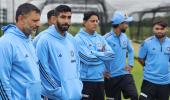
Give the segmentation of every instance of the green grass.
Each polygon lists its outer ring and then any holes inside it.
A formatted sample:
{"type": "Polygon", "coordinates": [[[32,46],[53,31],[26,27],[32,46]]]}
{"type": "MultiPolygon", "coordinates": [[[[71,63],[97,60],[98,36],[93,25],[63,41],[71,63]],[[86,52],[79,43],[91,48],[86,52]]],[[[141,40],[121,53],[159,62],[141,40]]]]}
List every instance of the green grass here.
{"type": "Polygon", "coordinates": [[[142,66],[141,66],[137,60],[135,60],[134,69],[133,67],[132,74],[133,76],[135,81],[138,92],[139,94],[140,92],[140,90],[142,82],[143,70],[142,66]]]}

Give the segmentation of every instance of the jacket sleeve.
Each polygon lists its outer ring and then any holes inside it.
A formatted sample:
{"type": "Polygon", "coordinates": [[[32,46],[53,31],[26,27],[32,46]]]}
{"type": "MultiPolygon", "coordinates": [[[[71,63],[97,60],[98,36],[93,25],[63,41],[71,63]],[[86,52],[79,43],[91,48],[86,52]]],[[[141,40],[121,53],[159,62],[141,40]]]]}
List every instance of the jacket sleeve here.
{"type": "Polygon", "coordinates": [[[113,59],[114,57],[114,53],[111,48],[103,37],[102,36],[101,41],[103,41],[104,49],[101,53],[101,51],[92,51],[94,54],[96,56],[103,61],[108,61],[113,59]]]}
{"type": "Polygon", "coordinates": [[[59,88],[61,87],[59,83],[59,82],[56,81],[51,74],[51,70],[50,70],[48,61],[49,57],[48,49],[48,45],[46,41],[41,40],[39,41],[38,42],[36,48],[37,55],[39,59],[40,72],[41,76],[42,84],[44,91],[43,89],[43,93],[45,93],[45,96],[49,97],[51,99],[56,99],[61,95],[58,93],[61,93],[61,90],[59,88]]]}
{"type": "Polygon", "coordinates": [[[81,38],[76,36],[75,38],[76,42],[78,45],[78,53],[80,57],[80,61],[84,63],[84,64],[91,65],[98,65],[102,63],[103,63],[99,58],[98,60],[98,57],[95,57],[97,56],[92,53],[92,50],[89,49],[86,44],[82,39],[81,41],[81,38]]]}
{"type": "Polygon", "coordinates": [[[0,46],[0,61],[1,59],[0,64],[0,95],[1,93],[0,98],[1,96],[2,100],[7,100],[12,99],[11,94],[11,88],[10,81],[12,66],[12,57],[13,59],[12,50],[12,45],[11,47],[10,43],[5,43],[1,41],[0,46]]]}
{"type": "Polygon", "coordinates": [[[147,46],[145,42],[144,42],[140,45],[139,49],[138,56],[139,59],[143,59],[144,60],[147,54],[147,46]]]}
{"type": "Polygon", "coordinates": [[[128,38],[128,44],[127,42],[128,46],[127,44],[128,54],[128,63],[130,66],[134,66],[134,49],[130,40],[128,38]]]}

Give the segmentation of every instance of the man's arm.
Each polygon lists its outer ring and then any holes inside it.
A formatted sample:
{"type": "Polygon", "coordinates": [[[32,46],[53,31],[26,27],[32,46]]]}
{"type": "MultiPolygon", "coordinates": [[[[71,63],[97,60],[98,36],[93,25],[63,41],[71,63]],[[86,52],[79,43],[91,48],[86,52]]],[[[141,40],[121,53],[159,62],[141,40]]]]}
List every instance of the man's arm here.
{"type": "Polygon", "coordinates": [[[131,67],[135,66],[134,65],[134,49],[130,40],[128,38],[128,44],[127,42],[128,46],[127,44],[128,54],[128,65],[131,67]]]}
{"type": "Polygon", "coordinates": [[[39,61],[40,71],[42,83],[42,85],[45,89],[45,92],[43,91],[47,97],[48,96],[51,99],[57,99],[61,94],[60,95],[61,91],[59,88],[61,87],[60,83],[55,80],[51,74],[51,70],[50,70],[48,61],[49,57],[48,49],[48,45],[46,41],[40,39],[38,42],[37,47],[36,45],[36,50],[39,61]]]}
{"type": "Polygon", "coordinates": [[[143,66],[145,66],[145,61],[147,54],[147,47],[146,43],[142,43],[140,46],[138,54],[139,57],[138,58],[139,63],[143,66]]]}
{"type": "Polygon", "coordinates": [[[101,49],[102,50],[99,50],[93,51],[94,55],[95,55],[100,59],[103,61],[106,61],[113,60],[114,56],[114,52],[113,51],[107,42],[103,37],[101,37],[101,41],[103,41],[103,45],[101,49]]]}
{"type": "Polygon", "coordinates": [[[88,46],[84,43],[83,39],[82,41],[80,37],[75,37],[76,42],[78,45],[78,53],[80,57],[80,60],[84,63],[88,65],[98,65],[102,63],[103,63],[97,56],[96,58],[96,54],[95,56],[93,50],[90,50],[90,49],[86,47],[88,46]]]}
{"type": "Polygon", "coordinates": [[[3,100],[8,100],[12,99],[11,94],[11,88],[10,81],[12,66],[12,55],[13,57],[12,52],[12,45],[11,47],[10,43],[6,43],[1,41],[0,44],[0,61],[1,59],[0,64],[0,91],[1,95],[0,95],[2,99],[3,100]]]}

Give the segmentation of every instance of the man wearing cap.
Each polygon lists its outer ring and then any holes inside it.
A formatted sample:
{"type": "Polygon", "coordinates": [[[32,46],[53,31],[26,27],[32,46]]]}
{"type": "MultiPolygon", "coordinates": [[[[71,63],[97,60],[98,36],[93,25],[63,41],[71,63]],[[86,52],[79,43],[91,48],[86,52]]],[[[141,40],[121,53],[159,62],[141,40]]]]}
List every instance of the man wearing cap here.
{"type": "Polygon", "coordinates": [[[125,31],[128,27],[128,23],[132,21],[133,18],[131,17],[126,16],[123,12],[117,11],[116,11],[113,16],[111,22],[112,20],[112,23],[113,31],[112,31],[108,33],[104,36],[106,40],[111,47],[114,52],[115,52],[115,56],[114,59],[106,63],[107,68],[107,72],[105,74],[105,86],[106,96],[107,100],[121,100],[121,92],[122,92],[125,99],[131,98],[129,99],[134,100],[138,100],[138,96],[136,87],[134,81],[134,80],[131,74],[131,69],[133,68],[134,62],[134,51],[132,45],[130,41],[125,33],[125,31]],[[128,56],[128,64],[126,64],[126,53],[128,56]]]}

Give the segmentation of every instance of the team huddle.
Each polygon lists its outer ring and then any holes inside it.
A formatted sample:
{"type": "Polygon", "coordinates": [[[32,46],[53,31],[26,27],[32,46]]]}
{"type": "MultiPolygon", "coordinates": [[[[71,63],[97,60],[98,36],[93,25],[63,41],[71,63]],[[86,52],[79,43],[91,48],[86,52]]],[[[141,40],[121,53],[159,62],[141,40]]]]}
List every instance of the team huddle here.
{"type": "Polygon", "coordinates": [[[12,24],[2,27],[3,34],[0,38],[0,100],[75,100],[122,100],[122,95],[125,99],[138,100],[169,100],[170,90],[170,38],[166,36],[168,29],[167,23],[163,20],[156,20],[153,24],[153,36],[149,37],[140,45],[138,53],[138,60],[143,67],[143,80],[140,94],[138,95],[136,86],[131,71],[134,66],[134,50],[130,39],[127,37],[126,32],[128,25],[133,19],[133,18],[120,11],[116,11],[112,17],[111,22],[112,27],[111,31],[102,36],[96,31],[99,24],[99,17],[98,12],[92,11],[88,11],[84,13],[82,27],[74,37],[68,31],[71,21],[72,12],[70,7],[66,5],[60,5],[47,13],[48,23],[49,24],[48,28],[41,32],[32,39],[32,34],[35,34],[40,24],[40,18],[41,12],[34,4],[24,3],[17,8],[16,15],[16,25],[12,24]]]}

